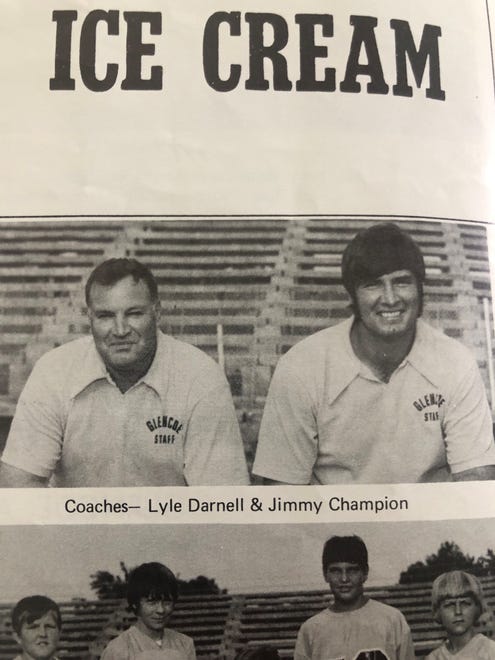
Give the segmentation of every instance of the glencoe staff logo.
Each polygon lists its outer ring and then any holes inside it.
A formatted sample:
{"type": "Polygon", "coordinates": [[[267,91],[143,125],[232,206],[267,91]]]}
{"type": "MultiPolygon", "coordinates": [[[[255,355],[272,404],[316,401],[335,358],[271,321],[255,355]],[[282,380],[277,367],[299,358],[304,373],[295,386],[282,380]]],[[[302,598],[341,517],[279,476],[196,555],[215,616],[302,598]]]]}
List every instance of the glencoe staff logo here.
{"type": "Polygon", "coordinates": [[[176,436],[183,428],[183,423],[171,416],[164,415],[162,416],[158,416],[147,421],[146,420],[146,425],[152,433],[158,429],[162,429],[174,431],[174,433],[157,433],[154,437],[154,444],[174,444],[176,436]]]}
{"type": "Polygon", "coordinates": [[[424,395],[413,402],[413,406],[420,412],[422,412],[427,408],[434,406],[436,406],[436,410],[424,412],[424,421],[435,421],[439,420],[439,410],[445,402],[444,396],[439,393],[430,393],[424,395]]]}

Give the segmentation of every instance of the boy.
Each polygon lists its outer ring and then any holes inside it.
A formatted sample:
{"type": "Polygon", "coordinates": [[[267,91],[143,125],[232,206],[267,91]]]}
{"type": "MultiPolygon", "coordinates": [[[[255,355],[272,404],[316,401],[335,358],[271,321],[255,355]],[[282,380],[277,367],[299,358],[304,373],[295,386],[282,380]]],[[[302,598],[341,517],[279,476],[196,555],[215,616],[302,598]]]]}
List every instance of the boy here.
{"type": "Polygon", "coordinates": [[[368,576],[368,555],[366,546],[359,536],[333,536],[324,544],[322,562],[323,574],[333,596],[333,603],[325,610],[307,620],[300,628],[297,639],[294,660],[414,660],[414,651],[409,627],[404,617],[397,609],[364,596],[364,585],[368,576]]]}
{"type": "Polygon", "coordinates": [[[14,637],[21,647],[22,651],[14,660],[57,660],[55,654],[57,650],[60,636],[61,624],[61,615],[58,605],[48,597],[37,595],[33,595],[22,599],[17,603],[12,612],[12,624],[14,631],[14,637]]]}
{"type": "Polygon", "coordinates": [[[436,578],[432,587],[432,607],[434,619],[442,625],[447,635],[447,640],[439,647],[427,656],[427,660],[447,660],[453,658],[457,660],[495,660],[495,642],[475,631],[475,626],[486,609],[484,602],[481,584],[476,577],[463,571],[456,570],[445,573],[436,578]]]}
{"type": "Polygon", "coordinates": [[[189,637],[166,627],[169,618],[172,613],[178,597],[178,582],[173,572],[161,563],[154,562],[143,564],[134,569],[129,576],[127,591],[127,599],[130,610],[136,614],[137,622],[109,643],[101,656],[101,660],[166,660],[196,660],[193,640],[189,637]]]}

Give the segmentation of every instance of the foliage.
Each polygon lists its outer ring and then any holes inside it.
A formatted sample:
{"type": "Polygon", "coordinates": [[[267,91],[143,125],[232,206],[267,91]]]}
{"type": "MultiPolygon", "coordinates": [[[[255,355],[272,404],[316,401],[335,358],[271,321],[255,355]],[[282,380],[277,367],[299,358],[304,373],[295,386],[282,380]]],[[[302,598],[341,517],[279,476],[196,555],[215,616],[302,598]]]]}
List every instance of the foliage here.
{"type": "MultiPolygon", "coordinates": [[[[127,568],[124,562],[120,561],[120,567],[122,575],[115,575],[105,570],[100,570],[90,576],[91,579],[90,586],[99,600],[110,599],[123,599],[126,595],[126,588],[129,575],[132,569],[127,568]]],[[[179,595],[193,595],[200,594],[202,595],[226,593],[226,590],[220,590],[215,579],[200,575],[188,581],[178,578],[179,590],[179,595]]]]}
{"type": "Polygon", "coordinates": [[[490,549],[488,549],[486,555],[476,558],[468,554],[464,554],[458,545],[451,541],[445,541],[440,546],[437,552],[426,557],[425,561],[418,561],[410,565],[406,570],[401,573],[399,581],[400,584],[407,584],[421,582],[430,582],[444,572],[454,570],[464,570],[478,576],[491,575],[495,575],[495,553],[490,549]]]}

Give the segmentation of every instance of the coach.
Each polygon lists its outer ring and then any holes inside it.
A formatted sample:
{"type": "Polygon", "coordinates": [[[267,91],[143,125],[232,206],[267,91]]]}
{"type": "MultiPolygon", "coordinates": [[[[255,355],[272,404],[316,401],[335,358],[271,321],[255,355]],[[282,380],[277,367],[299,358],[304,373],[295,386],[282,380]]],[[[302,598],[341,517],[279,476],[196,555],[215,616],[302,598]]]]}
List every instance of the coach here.
{"type": "Polygon", "coordinates": [[[50,482],[57,486],[130,486],[217,485],[247,484],[248,480],[240,433],[227,381],[217,364],[199,349],[158,331],[160,307],[156,280],[148,269],[135,259],[111,259],[99,265],[89,276],[85,291],[92,336],[77,339],[48,352],[36,364],[20,397],[0,467],[0,486],[42,486],[50,482]]]}
{"type": "Polygon", "coordinates": [[[384,483],[488,479],[495,479],[495,451],[490,410],[476,362],[465,347],[425,323],[421,318],[425,272],[423,256],[412,238],[393,223],[382,223],[361,231],[346,248],[342,261],[343,283],[351,298],[354,317],[315,334],[298,343],[279,361],[271,383],[262,420],[256,458],[253,471],[269,483],[314,484],[350,483],[384,483]]]}

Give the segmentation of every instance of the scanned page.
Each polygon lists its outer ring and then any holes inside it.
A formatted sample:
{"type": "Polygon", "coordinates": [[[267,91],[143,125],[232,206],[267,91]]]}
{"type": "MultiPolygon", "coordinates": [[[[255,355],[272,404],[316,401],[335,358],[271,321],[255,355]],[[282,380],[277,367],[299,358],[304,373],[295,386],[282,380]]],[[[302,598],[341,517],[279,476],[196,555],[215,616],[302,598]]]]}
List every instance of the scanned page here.
{"type": "Polygon", "coordinates": [[[1,133],[0,288],[0,568],[3,590],[0,606],[0,658],[91,658],[328,659],[493,657],[495,475],[492,269],[494,251],[495,90],[492,0],[424,1],[285,2],[220,4],[215,0],[36,3],[4,0],[0,27],[1,133]]]}

